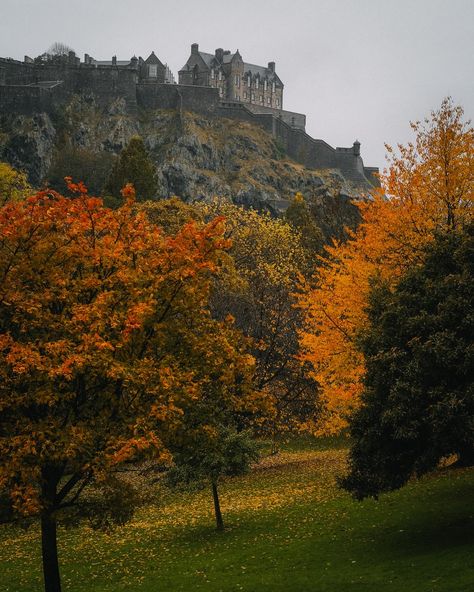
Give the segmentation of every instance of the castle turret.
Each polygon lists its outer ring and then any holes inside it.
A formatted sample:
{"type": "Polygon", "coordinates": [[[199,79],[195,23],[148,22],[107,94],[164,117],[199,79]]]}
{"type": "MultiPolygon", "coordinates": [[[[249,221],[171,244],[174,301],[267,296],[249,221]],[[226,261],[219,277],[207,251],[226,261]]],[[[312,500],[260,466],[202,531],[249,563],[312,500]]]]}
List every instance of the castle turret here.
{"type": "Polygon", "coordinates": [[[361,145],[359,141],[357,139],[353,144],[353,154],[356,156],[360,156],[360,147],[361,145]]]}

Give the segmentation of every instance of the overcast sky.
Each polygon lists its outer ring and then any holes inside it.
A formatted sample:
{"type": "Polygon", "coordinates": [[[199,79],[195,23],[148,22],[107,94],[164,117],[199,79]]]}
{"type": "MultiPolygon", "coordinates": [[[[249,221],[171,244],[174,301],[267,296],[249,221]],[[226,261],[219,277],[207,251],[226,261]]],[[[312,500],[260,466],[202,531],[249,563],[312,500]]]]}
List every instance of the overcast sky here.
{"type": "Polygon", "coordinates": [[[176,74],[188,58],[191,43],[197,42],[203,51],[213,52],[218,46],[233,51],[239,49],[244,61],[264,65],[275,60],[277,72],[285,85],[284,104],[285,109],[307,113],[307,132],[335,146],[350,146],[357,137],[362,145],[362,155],[366,165],[384,167],[385,143],[407,142],[410,138],[409,120],[419,119],[440,105],[443,98],[448,95],[463,106],[468,117],[474,117],[474,0],[157,0],[0,0],[0,56],[22,59],[25,54],[33,57],[42,53],[56,40],[72,47],[81,58],[85,52],[97,59],[110,59],[112,55],[125,60],[135,54],[146,58],[152,50],[176,74]]]}

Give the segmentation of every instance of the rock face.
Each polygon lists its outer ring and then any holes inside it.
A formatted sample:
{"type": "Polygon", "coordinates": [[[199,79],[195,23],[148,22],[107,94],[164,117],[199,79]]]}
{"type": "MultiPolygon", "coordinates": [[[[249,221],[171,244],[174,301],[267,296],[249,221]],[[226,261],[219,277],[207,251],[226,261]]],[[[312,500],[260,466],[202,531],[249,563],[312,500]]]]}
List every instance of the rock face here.
{"type": "MultiPolygon", "coordinates": [[[[175,111],[147,111],[132,115],[126,113],[125,105],[118,100],[111,104],[105,112],[90,101],[76,97],[65,109],[51,117],[44,113],[29,117],[21,115],[0,117],[0,160],[8,161],[17,168],[26,170],[32,183],[38,186],[47,182],[62,156],[61,169],[68,168],[64,163],[64,154],[69,150],[71,154],[86,153],[100,159],[106,154],[112,161],[136,134],[141,136],[156,167],[159,183],[157,199],[177,195],[186,201],[204,199],[219,196],[242,205],[272,212],[276,216],[285,210],[289,201],[296,192],[301,192],[309,203],[321,227],[327,236],[338,234],[343,224],[354,225],[358,219],[356,209],[350,202],[363,196],[364,188],[353,185],[336,170],[311,170],[288,159],[273,138],[262,129],[243,122],[226,119],[209,119],[190,113],[179,114],[175,111]]],[[[62,176],[73,174],[73,170],[61,170],[62,176]]]]}

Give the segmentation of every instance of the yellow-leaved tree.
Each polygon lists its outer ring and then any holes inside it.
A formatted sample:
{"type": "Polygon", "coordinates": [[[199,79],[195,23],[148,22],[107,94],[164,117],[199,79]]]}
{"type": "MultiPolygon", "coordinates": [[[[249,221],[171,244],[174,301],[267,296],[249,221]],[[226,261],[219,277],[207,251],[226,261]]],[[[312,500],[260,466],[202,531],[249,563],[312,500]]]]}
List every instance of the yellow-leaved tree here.
{"type": "Polygon", "coordinates": [[[300,335],[304,361],[311,363],[313,376],[320,382],[325,408],[319,428],[320,433],[336,433],[345,427],[352,410],[357,407],[364,369],[364,360],[356,345],[357,334],[367,321],[366,306],[372,278],[379,277],[393,285],[406,269],[421,262],[423,247],[432,240],[437,230],[452,229],[472,219],[474,187],[474,128],[463,117],[463,109],[447,97],[440,108],[423,121],[411,124],[416,139],[405,146],[399,145],[397,152],[387,145],[389,165],[381,176],[382,189],[374,193],[373,198],[358,204],[362,220],[357,230],[349,233],[349,241],[335,243],[327,247],[316,273],[314,284],[307,286],[299,300],[299,305],[304,311],[306,322],[305,329],[300,335]]]}

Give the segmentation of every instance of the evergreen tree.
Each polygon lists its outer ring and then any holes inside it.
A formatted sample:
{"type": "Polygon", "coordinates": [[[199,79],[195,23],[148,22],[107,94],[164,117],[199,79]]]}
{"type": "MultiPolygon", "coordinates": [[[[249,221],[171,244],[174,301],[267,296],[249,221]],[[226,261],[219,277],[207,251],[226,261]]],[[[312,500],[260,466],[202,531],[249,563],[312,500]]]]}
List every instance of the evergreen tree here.
{"type": "Polygon", "coordinates": [[[157,180],[155,167],[153,163],[150,159],[145,148],[143,141],[140,137],[134,136],[130,141],[127,147],[123,149],[117,161],[113,167],[107,184],[105,192],[117,199],[121,199],[121,189],[130,183],[134,186],[138,201],[145,201],[155,198],[157,191],[157,180]]]}
{"type": "Polygon", "coordinates": [[[359,499],[402,487],[412,475],[421,475],[435,468],[442,457],[457,454],[461,465],[474,464],[474,224],[464,232],[449,231],[437,237],[433,245],[428,248],[425,262],[406,274],[392,292],[386,284],[373,287],[369,307],[369,324],[360,341],[367,368],[361,406],[350,425],[354,443],[350,455],[350,471],[342,486],[359,499]]]}

